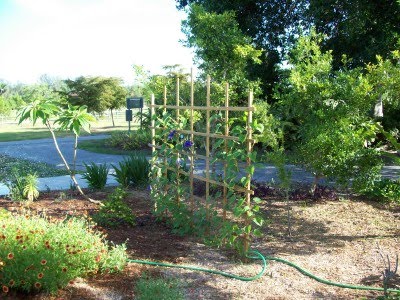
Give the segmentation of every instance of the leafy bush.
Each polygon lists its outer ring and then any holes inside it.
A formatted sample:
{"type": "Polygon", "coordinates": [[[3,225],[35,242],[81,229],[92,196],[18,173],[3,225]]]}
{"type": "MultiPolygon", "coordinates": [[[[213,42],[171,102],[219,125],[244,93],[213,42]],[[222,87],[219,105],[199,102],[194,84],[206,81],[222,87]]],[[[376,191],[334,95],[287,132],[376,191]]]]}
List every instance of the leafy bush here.
{"type": "Polygon", "coordinates": [[[0,219],[0,283],[3,292],[7,293],[10,289],[14,289],[29,292],[42,290],[53,293],[66,285],[75,278],[103,271],[113,272],[122,270],[126,262],[125,245],[109,246],[100,232],[94,231],[91,225],[82,219],[72,218],[61,221],[51,222],[42,217],[27,215],[19,215],[13,216],[8,213],[8,216],[0,219]]]}
{"type": "Polygon", "coordinates": [[[375,184],[367,190],[362,191],[362,193],[369,197],[387,200],[388,201],[392,201],[400,203],[400,181],[398,180],[392,180],[385,178],[385,179],[375,182],[375,184]]]}
{"type": "Polygon", "coordinates": [[[93,219],[98,225],[111,228],[115,228],[119,226],[125,226],[123,225],[131,226],[135,225],[135,217],[132,213],[132,211],[129,207],[123,200],[127,194],[123,189],[118,188],[110,195],[107,200],[103,202],[104,205],[100,208],[99,212],[93,215],[93,219]]]}
{"type": "Polygon", "coordinates": [[[84,164],[86,169],[86,173],[84,173],[82,177],[88,181],[88,184],[90,188],[99,190],[103,189],[107,182],[107,177],[109,170],[106,163],[105,163],[101,165],[97,165],[93,162],[89,165],[88,166],[85,162],[84,164]]]}
{"type": "Polygon", "coordinates": [[[143,155],[136,152],[132,154],[122,162],[119,163],[119,167],[112,165],[115,171],[114,175],[118,183],[124,187],[128,187],[129,185],[140,186],[144,186],[148,184],[149,180],[149,174],[151,166],[146,157],[143,155]]]}
{"type": "Polygon", "coordinates": [[[151,143],[151,132],[147,129],[139,129],[130,133],[126,132],[119,132],[113,133],[106,143],[108,145],[115,148],[126,150],[139,150],[148,148],[148,144],[151,143]]]}
{"type": "Polygon", "coordinates": [[[136,299],[141,300],[151,300],[155,299],[172,300],[177,300],[184,299],[184,294],[179,288],[179,282],[176,280],[171,280],[160,278],[152,278],[145,276],[137,281],[136,285],[137,297],[136,299]]]}
{"type": "Polygon", "coordinates": [[[38,187],[38,180],[36,173],[24,175],[20,175],[16,169],[12,169],[11,173],[11,177],[10,181],[6,183],[10,191],[9,195],[12,200],[16,201],[20,201],[25,200],[32,201],[38,198],[39,194],[38,187]]]}

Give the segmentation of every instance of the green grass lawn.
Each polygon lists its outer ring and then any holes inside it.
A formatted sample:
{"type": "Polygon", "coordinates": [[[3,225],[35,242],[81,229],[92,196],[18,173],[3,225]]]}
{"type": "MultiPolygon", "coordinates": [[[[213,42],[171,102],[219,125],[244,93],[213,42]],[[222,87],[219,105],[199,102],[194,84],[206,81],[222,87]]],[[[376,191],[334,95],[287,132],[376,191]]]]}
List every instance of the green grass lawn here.
{"type": "Polygon", "coordinates": [[[48,177],[64,175],[68,175],[68,172],[64,169],[58,169],[53,166],[46,163],[35,162],[24,159],[15,158],[5,155],[0,155],[0,182],[11,180],[14,174],[14,173],[22,176],[35,173],[39,177],[48,177]]]}

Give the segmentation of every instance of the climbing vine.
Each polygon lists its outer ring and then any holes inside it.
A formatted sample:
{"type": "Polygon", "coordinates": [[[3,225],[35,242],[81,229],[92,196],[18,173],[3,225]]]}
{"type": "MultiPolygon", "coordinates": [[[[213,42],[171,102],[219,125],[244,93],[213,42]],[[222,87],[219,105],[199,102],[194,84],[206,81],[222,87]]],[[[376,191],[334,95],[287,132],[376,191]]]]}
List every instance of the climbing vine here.
{"type": "Polygon", "coordinates": [[[261,236],[260,229],[263,221],[259,213],[259,205],[260,199],[252,197],[253,192],[250,188],[250,182],[255,169],[251,162],[255,160],[256,153],[252,152],[252,145],[251,132],[258,126],[248,118],[247,123],[243,121],[253,109],[250,104],[248,108],[236,108],[243,116],[229,119],[226,112],[231,109],[227,105],[223,108],[214,108],[210,106],[196,109],[206,109],[205,132],[197,132],[193,130],[193,119],[194,112],[182,114],[173,110],[193,109],[195,106],[174,106],[166,105],[166,99],[163,105],[151,105],[152,111],[153,149],[151,177],[151,195],[155,202],[155,214],[170,223],[176,233],[183,234],[195,234],[204,238],[204,240],[219,247],[224,246],[235,248],[242,254],[246,253],[254,236],[261,236]],[[205,195],[198,193],[198,186],[205,185],[205,195]],[[203,139],[205,143],[199,143],[199,137],[203,139]],[[205,151],[206,155],[199,154],[205,151]]]}

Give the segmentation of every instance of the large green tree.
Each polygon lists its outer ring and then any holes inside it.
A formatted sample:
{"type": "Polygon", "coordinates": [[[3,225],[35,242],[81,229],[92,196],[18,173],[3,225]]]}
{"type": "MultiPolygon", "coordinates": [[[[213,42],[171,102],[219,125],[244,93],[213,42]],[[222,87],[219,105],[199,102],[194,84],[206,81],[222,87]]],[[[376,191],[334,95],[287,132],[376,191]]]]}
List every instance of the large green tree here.
{"type": "Polygon", "coordinates": [[[260,78],[265,94],[270,94],[274,83],[279,82],[279,75],[276,71],[276,65],[283,62],[288,51],[301,32],[309,32],[313,26],[327,37],[321,44],[322,50],[333,50],[333,67],[337,69],[342,66],[342,55],[346,54],[350,62],[346,67],[356,67],[375,60],[375,55],[380,54],[383,58],[387,58],[391,51],[395,50],[400,34],[400,2],[396,0],[381,1],[377,0],[368,1],[360,0],[290,0],[286,1],[276,0],[176,0],[178,9],[186,9],[192,4],[200,4],[207,12],[222,14],[226,12],[234,12],[234,16],[242,33],[250,37],[257,49],[265,49],[265,55],[261,56],[262,64],[249,67],[251,79],[260,78]]]}
{"type": "Polygon", "coordinates": [[[113,125],[114,126],[113,110],[120,108],[124,105],[127,93],[126,89],[122,86],[122,79],[111,77],[82,77],[84,76],[76,78],[75,80],[65,80],[66,88],[62,93],[66,96],[67,102],[75,106],[87,105],[89,112],[95,112],[100,114],[109,109],[111,113],[113,125]]]}
{"type": "Polygon", "coordinates": [[[212,12],[207,12],[201,5],[191,5],[187,20],[183,22],[183,30],[187,36],[186,44],[194,49],[196,59],[199,66],[206,74],[211,75],[214,81],[223,82],[227,81],[231,84],[232,96],[232,100],[239,105],[241,99],[246,99],[249,87],[250,86],[256,89],[260,84],[256,81],[251,81],[247,69],[248,68],[261,63],[260,57],[263,50],[257,50],[253,45],[251,39],[240,30],[234,12],[225,12],[220,14],[212,12]]]}
{"type": "Polygon", "coordinates": [[[315,174],[314,191],[320,177],[329,177],[346,184],[350,178],[355,178],[355,183],[362,183],[373,182],[378,173],[379,167],[378,152],[370,147],[376,135],[378,129],[371,113],[376,102],[373,92],[374,86],[363,72],[362,68],[348,70],[344,69],[336,71],[333,68],[333,57],[331,51],[322,51],[321,46],[323,36],[311,31],[310,35],[300,37],[288,58],[289,68],[287,76],[278,87],[275,95],[282,119],[285,120],[286,148],[294,151],[296,162],[315,174]]]}

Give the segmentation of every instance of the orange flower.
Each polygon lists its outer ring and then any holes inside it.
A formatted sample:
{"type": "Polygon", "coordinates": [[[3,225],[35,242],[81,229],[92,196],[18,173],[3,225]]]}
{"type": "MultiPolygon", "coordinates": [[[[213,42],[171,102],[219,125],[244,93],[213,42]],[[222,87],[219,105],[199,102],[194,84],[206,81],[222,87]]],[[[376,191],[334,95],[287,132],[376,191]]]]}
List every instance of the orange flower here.
{"type": "Polygon", "coordinates": [[[43,278],[44,274],[42,273],[40,273],[36,276],[40,279],[43,278]]]}
{"type": "Polygon", "coordinates": [[[9,253],[7,257],[9,258],[7,259],[11,259],[10,260],[14,258],[14,254],[13,253],[9,253]]]}
{"type": "Polygon", "coordinates": [[[9,289],[8,287],[3,285],[2,288],[2,289],[4,293],[8,293],[9,289]]]}
{"type": "Polygon", "coordinates": [[[41,283],[37,282],[36,282],[34,286],[38,289],[41,287],[41,283]]]}
{"type": "Polygon", "coordinates": [[[44,259],[42,259],[41,262],[42,265],[46,265],[47,261],[44,259]]]}
{"type": "Polygon", "coordinates": [[[11,279],[9,282],[9,286],[12,287],[15,283],[15,281],[11,279]]]}

